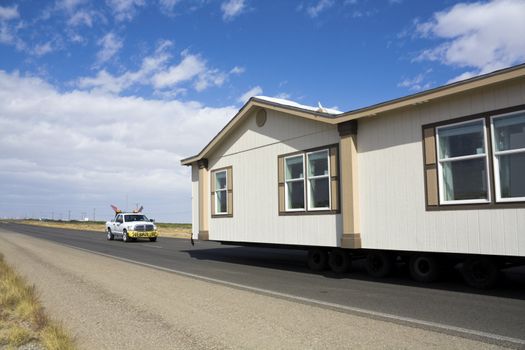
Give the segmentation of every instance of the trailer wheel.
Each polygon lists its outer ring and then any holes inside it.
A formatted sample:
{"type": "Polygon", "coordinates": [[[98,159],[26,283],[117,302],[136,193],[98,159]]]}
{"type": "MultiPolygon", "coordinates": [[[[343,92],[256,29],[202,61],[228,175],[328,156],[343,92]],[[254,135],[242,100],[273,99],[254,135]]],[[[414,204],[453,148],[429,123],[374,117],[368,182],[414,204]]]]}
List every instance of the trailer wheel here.
{"type": "Polygon", "coordinates": [[[489,289],[495,286],[499,278],[500,273],[496,262],[489,257],[477,256],[468,258],[463,264],[462,273],[464,281],[471,287],[479,289],[489,289]]]}
{"type": "Polygon", "coordinates": [[[349,253],[342,249],[333,249],[330,253],[328,263],[332,271],[336,273],[342,273],[346,272],[350,269],[351,265],[351,259],[349,253]]]}
{"type": "Polygon", "coordinates": [[[310,269],[314,271],[322,271],[326,269],[328,261],[328,255],[326,251],[326,250],[319,248],[313,248],[308,251],[307,263],[308,263],[309,270],[310,269]]]}
{"type": "Polygon", "coordinates": [[[440,268],[438,260],[435,256],[428,254],[423,254],[419,255],[413,255],[410,259],[409,265],[410,273],[411,277],[416,281],[421,282],[432,282],[436,281],[439,277],[440,273],[440,268]]]}
{"type": "Polygon", "coordinates": [[[370,276],[377,278],[382,278],[388,276],[392,271],[394,266],[394,262],[393,257],[389,254],[385,252],[381,251],[370,251],[366,257],[366,262],[365,266],[367,271],[370,276]]]}

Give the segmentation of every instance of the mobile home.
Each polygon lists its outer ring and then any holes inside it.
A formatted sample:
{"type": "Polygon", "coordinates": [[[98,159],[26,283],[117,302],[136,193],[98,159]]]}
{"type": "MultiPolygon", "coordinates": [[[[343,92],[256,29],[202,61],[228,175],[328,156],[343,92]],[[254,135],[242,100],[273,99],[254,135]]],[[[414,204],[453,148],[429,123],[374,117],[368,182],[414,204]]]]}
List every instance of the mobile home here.
{"type": "Polygon", "coordinates": [[[191,166],[192,182],[193,238],[227,243],[272,245],[308,249],[308,265],[317,271],[328,266],[339,273],[348,269],[353,256],[365,256],[368,273],[378,277],[388,275],[397,259],[408,261],[413,279],[421,281],[436,280],[445,261],[462,262],[464,279],[473,286],[487,287],[493,284],[501,267],[522,262],[525,256],[525,65],[521,65],[345,113],[337,111],[310,107],[283,100],[265,97],[252,97],[219,133],[197,155],[181,160],[182,165],[191,166]]]}

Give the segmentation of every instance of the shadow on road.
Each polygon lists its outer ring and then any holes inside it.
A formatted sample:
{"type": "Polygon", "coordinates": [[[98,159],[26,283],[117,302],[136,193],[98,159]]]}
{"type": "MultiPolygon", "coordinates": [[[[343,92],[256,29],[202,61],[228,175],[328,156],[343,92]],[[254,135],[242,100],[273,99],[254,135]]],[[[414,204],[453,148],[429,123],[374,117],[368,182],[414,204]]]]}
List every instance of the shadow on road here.
{"type": "Polygon", "coordinates": [[[356,280],[391,284],[422,288],[460,292],[525,300],[525,266],[503,270],[502,277],[496,288],[487,291],[470,288],[464,284],[458,268],[450,269],[439,282],[431,283],[420,283],[411,280],[407,264],[399,263],[394,273],[388,278],[376,279],[368,276],[364,267],[364,259],[353,260],[351,271],[343,274],[337,274],[330,271],[316,272],[310,271],[306,265],[306,251],[269,248],[239,247],[219,247],[211,249],[201,249],[181,250],[181,252],[189,254],[191,258],[233,264],[252,266],[269,269],[273,269],[322,276],[329,279],[350,280],[356,280]]]}

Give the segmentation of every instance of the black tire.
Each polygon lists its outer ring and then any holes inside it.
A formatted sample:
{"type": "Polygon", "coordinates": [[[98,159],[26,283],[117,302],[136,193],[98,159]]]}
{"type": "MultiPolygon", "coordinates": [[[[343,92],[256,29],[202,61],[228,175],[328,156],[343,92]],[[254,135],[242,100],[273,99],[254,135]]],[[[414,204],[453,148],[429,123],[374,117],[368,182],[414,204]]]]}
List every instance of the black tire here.
{"type": "Polygon", "coordinates": [[[130,237],[128,235],[127,230],[124,229],[123,232],[122,236],[122,240],[125,244],[126,243],[130,241],[130,237]]]}
{"type": "Polygon", "coordinates": [[[328,255],[326,250],[319,248],[313,248],[308,251],[308,256],[307,261],[309,269],[310,269],[314,271],[322,271],[326,269],[327,268],[328,260],[328,255]]]}
{"type": "Polygon", "coordinates": [[[435,255],[427,254],[418,254],[411,257],[409,263],[409,268],[411,277],[416,281],[421,282],[433,282],[437,280],[440,276],[441,270],[439,262],[435,255]]]}
{"type": "Polygon", "coordinates": [[[156,242],[157,241],[157,237],[149,237],[150,242],[156,242]]]}
{"type": "Polygon", "coordinates": [[[394,261],[393,257],[389,254],[385,252],[381,251],[370,251],[366,257],[366,262],[365,266],[368,274],[375,278],[382,278],[387,276],[391,274],[393,270],[394,266],[394,261]]]}
{"type": "Polygon", "coordinates": [[[114,240],[114,235],[109,227],[108,229],[107,227],[107,240],[114,240]]]}
{"type": "Polygon", "coordinates": [[[349,253],[342,249],[334,249],[330,252],[328,264],[333,272],[338,273],[342,273],[346,272],[350,269],[351,265],[351,259],[349,253]]]}
{"type": "Polygon", "coordinates": [[[495,260],[489,257],[477,256],[468,258],[463,264],[462,270],[461,270],[464,281],[471,287],[479,289],[489,289],[495,286],[500,276],[500,272],[495,260]]]}

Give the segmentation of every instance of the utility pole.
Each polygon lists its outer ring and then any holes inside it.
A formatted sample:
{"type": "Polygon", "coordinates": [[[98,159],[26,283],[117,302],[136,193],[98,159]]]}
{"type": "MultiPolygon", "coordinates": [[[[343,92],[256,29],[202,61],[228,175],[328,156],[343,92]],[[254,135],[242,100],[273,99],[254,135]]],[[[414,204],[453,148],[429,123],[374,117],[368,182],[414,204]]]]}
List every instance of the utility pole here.
{"type": "Polygon", "coordinates": [[[128,212],[128,195],[126,192],[126,207],[125,211],[128,212]]]}
{"type": "Polygon", "coordinates": [[[93,222],[96,221],[96,215],[95,217],[96,213],[96,208],[93,208],[93,216],[92,220],[93,222]]]}
{"type": "Polygon", "coordinates": [[[52,221],[54,221],[54,211],[52,211],[52,221]]]}
{"type": "Polygon", "coordinates": [[[68,221],[71,221],[71,210],[68,210],[68,221]]]}

